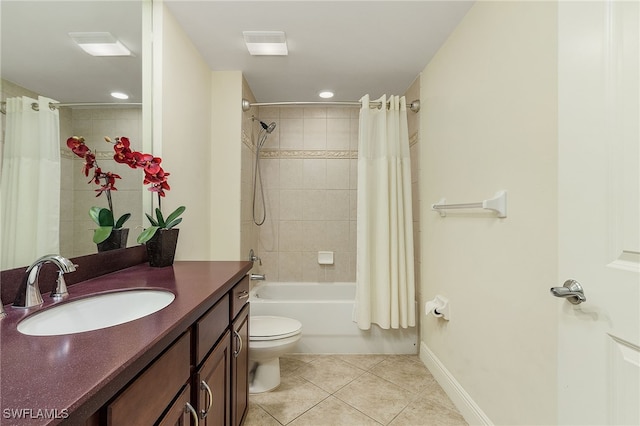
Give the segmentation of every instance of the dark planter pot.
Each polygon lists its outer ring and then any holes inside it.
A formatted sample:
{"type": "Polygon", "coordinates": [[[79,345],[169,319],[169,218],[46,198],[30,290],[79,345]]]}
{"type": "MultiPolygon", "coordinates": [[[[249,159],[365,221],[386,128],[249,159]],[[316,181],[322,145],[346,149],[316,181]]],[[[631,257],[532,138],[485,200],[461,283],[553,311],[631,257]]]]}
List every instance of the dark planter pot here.
{"type": "Polygon", "coordinates": [[[128,236],[129,228],[122,228],[120,229],[113,229],[110,235],[107,239],[102,242],[97,244],[98,252],[108,251],[122,248],[126,248],[128,236]]]}
{"type": "Polygon", "coordinates": [[[146,248],[150,267],[164,267],[173,265],[178,238],[179,229],[172,228],[174,229],[159,229],[151,239],[146,242],[146,248]]]}

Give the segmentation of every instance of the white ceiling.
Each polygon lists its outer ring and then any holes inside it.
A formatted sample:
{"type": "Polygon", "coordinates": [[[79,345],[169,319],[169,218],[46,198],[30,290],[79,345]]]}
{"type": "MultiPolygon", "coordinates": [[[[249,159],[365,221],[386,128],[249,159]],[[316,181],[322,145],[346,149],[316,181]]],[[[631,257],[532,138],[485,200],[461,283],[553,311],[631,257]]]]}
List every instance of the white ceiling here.
{"type": "Polygon", "coordinates": [[[470,7],[473,2],[451,0],[437,1],[210,1],[164,0],[168,7],[213,70],[242,70],[258,102],[297,101],[318,101],[318,91],[331,88],[337,94],[333,100],[357,100],[367,93],[374,97],[384,94],[402,94],[410,86],[470,7]],[[250,56],[244,44],[242,31],[285,31],[288,41],[289,55],[285,57],[250,56]]]}
{"type": "Polygon", "coordinates": [[[62,102],[115,102],[108,94],[115,89],[131,95],[129,102],[141,102],[142,94],[141,30],[142,16],[140,1],[51,1],[1,0],[0,4],[1,22],[1,74],[3,78],[35,92],[62,102]],[[86,32],[91,31],[109,31],[124,43],[136,56],[130,57],[97,58],[86,54],[68,36],[68,32],[86,32]]]}
{"type": "MultiPolygon", "coordinates": [[[[384,93],[401,94],[409,87],[471,6],[471,1],[271,1],[165,0],[166,5],[213,70],[242,70],[258,102],[293,101],[318,101],[317,92],[326,88],[336,91],[335,100],[357,100],[367,92],[374,98],[384,93]],[[276,30],[286,32],[290,56],[282,57],[249,56],[243,41],[242,30],[276,30]]],[[[49,0],[41,1],[1,0],[1,77],[61,102],[114,102],[107,93],[117,89],[131,94],[130,102],[141,102],[141,1],[49,0]],[[81,51],[67,35],[73,31],[110,31],[137,55],[124,58],[94,58],[81,51]]]]}

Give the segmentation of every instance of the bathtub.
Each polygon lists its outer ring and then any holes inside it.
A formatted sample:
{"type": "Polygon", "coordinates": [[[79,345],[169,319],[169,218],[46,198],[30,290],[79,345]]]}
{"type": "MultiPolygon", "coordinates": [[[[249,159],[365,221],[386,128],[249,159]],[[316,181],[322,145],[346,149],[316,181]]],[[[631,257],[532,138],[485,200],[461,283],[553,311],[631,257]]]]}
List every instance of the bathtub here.
{"type": "Polygon", "coordinates": [[[373,324],[370,330],[360,330],[352,319],[356,288],[354,283],[337,282],[333,283],[261,282],[254,286],[250,294],[250,315],[274,315],[298,319],[302,324],[302,336],[294,349],[294,353],[333,354],[417,354],[417,328],[385,330],[373,324]]]}

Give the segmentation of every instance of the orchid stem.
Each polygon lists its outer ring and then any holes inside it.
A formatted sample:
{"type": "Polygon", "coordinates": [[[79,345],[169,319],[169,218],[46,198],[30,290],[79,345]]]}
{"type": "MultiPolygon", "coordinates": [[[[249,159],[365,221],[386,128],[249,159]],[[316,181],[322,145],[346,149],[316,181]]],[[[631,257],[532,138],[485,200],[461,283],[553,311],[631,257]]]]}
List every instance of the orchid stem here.
{"type": "MultiPolygon", "coordinates": [[[[105,192],[106,192],[107,201],[108,201],[109,210],[110,210],[112,214],[114,214],[113,210],[112,199],[111,195],[110,190],[107,189],[105,192]]],[[[109,184],[108,183],[108,180],[105,176],[105,185],[109,184]]]]}

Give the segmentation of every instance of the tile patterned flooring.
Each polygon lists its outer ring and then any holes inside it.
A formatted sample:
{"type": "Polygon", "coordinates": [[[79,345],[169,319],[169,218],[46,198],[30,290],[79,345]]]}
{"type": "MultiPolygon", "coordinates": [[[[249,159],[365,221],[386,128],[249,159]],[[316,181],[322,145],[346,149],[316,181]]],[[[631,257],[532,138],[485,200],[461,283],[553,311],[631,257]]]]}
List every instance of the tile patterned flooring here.
{"type": "Polygon", "coordinates": [[[424,365],[416,355],[321,355],[300,354],[281,357],[281,385],[272,392],[250,395],[249,409],[244,426],[338,426],[373,425],[408,426],[467,425],[464,419],[424,365]]]}

